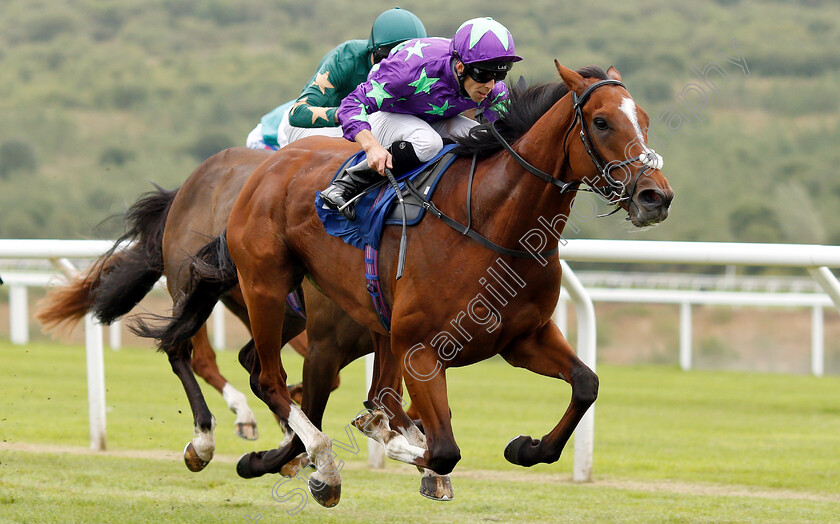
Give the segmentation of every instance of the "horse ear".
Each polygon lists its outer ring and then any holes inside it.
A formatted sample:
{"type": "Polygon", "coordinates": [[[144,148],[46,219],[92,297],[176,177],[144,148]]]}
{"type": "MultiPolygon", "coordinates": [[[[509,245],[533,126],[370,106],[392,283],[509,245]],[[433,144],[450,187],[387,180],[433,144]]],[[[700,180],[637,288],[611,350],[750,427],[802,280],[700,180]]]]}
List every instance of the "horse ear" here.
{"type": "Polygon", "coordinates": [[[620,72],[613,66],[611,65],[606,72],[608,78],[619,81],[623,80],[622,79],[620,72]]]}
{"type": "Polygon", "coordinates": [[[582,76],[576,72],[563,66],[555,58],[555,65],[559,74],[566,85],[571,91],[573,91],[579,95],[585,90],[586,86],[585,82],[582,76]]]}

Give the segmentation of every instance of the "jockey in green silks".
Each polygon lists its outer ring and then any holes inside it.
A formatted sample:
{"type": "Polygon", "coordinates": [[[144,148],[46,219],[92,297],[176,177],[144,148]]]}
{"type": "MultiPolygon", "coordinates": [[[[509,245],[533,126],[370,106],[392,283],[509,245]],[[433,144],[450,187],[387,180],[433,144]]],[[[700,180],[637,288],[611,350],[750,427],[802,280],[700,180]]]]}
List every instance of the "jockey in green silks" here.
{"type": "Polygon", "coordinates": [[[366,81],[371,68],[388,55],[395,46],[407,40],[426,37],[427,33],[423,24],[416,15],[404,9],[394,8],[380,14],[375,21],[368,40],[351,40],[340,44],[323,57],[315,73],[310,79],[296,100],[282,104],[264,116],[247,137],[246,144],[249,148],[276,150],[295,140],[312,135],[342,137],[342,131],[336,119],[335,114],[342,100],[360,84],[366,81]]]}

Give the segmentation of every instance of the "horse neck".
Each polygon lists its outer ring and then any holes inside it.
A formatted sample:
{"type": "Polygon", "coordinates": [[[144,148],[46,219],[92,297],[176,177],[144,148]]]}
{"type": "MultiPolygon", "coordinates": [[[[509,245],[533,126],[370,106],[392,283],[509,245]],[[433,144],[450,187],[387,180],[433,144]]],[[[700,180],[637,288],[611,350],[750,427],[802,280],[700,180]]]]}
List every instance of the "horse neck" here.
{"type": "MultiPolygon", "coordinates": [[[[495,210],[490,219],[493,237],[503,246],[516,245],[527,233],[535,228],[546,229],[546,223],[551,224],[556,233],[560,234],[569,215],[575,192],[561,192],[559,188],[526,171],[509,153],[503,151],[497,154],[503,158],[502,176],[495,168],[485,173],[483,188],[489,186],[489,194],[485,194],[487,208],[495,210]]],[[[572,173],[563,147],[564,135],[572,121],[573,114],[570,97],[566,95],[550,109],[513,145],[513,149],[532,165],[566,183],[572,173]]]]}

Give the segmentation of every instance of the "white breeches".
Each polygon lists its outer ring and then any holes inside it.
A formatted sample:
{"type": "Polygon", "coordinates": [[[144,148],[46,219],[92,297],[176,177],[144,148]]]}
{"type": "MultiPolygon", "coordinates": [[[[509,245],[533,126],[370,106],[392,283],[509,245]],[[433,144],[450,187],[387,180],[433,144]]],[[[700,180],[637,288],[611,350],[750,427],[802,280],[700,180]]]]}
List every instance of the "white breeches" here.
{"type": "Polygon", "coordinates": [[[268,144],[263,140],[263,135],[262,124],[258,124],[249,134],[246,140],[246,147],[254,149],[264,149],[275,150],[283,147],[296,140],[309,136],[319,136],[342,137],[342,131],[340,127],[303,128],[291,126],[289,122],[289,110],[284,115],[277,131],[277,140],[279,148],[268,144]]]}
{"type": "MultiPolygon", "coordinates": [[[[371,131],[377,140],[386,148],[396,141],[406,141],[411,143],[419,160],[423,163],[435,156],[443,148],[443,138],[448,138],[466,135],[477,122],[469,118],[459,115],[430,124],[416,116],[382,111],[378,111],[370,115],[369,120],[371,131]]],[[[278,128],[277,139],[280,148],[293,141],[309,136],[321,136],[342,137],[341,127],[303,128],[290,126],[287,112],[278,128]]],[[[257,149],[277,149],[263,142],[262,125],[258,124],[249,134],[246,141],[247,147],[257,149]]]]}
{"type": "Polygon", "coordinates": [[[398,141],[406,141],[411,143],[419,160],[423,163],[435,156],[443,147],[442,139],[466,135],[473,126],[477,125],[476,121],[460,115],[430,124],[416,116],[383,111],[379,111],[370,115],[369,120],[371,132],[384,148],[398,141]]]}

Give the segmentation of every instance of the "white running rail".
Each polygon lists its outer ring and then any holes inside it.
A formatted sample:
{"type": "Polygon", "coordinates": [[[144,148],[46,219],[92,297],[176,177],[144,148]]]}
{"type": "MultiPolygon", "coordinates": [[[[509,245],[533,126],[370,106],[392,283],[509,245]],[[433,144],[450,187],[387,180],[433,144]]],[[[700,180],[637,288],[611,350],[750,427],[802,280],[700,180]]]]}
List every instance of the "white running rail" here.
{"type": "MultiPolygon", "coordinates": [[[[563,266],[563,285],[565,293],[574,303],[577,311],[578,332],[577,351],[582,360],[594,370],[596,362],[596,325],[592,298],[565,261],[723,265],[804,267],[829,297],[821,296],[793,298],[795,294],[782,298],[742,296],[741,299],[757,301],[762,305],[775,305],[773,301],[791,299],[794,305],[808,305],[821,311],[829,302],[840,309],[840,283],[828,268],[840,266],[840,246],[808,245],[634,241],[592,240],[570,240],[559,248],[563,266]]],[[[69,271],[69,258],[95,258],[112,246],[110,241],[37,240],[0,240],[0,259],[49,259],[60,269],[69,271]]],[[[91,448],[105,449],[104,388],[100,387],[103,381],[101,326],[99,332],[90,337],[88,357],[89,400],[91,427],[91,448]]],[[[591,481],[594,425],[594,411],[591,407],[575,432],[575,460],[573,476],[575,481],[591,481]]],[[[674,295],[664,302],[677,301],[682,305],[681,327],[690,331],[690,304],[712,299],[682,291],[688,295],[674,295]]],[[[592,290],[596,297],[602,300],[619,300],[617,290],[592,290]]],[[[10,302],[25,303],[25,290],[22,301],[20,291],[10,291],[10,302]]],[[[565,306],[557,310],[555,316],[559,325],[565,325],[565,306]]],[[[814,338],[822,335],[822,325],[814,314],[814,338]]],[[[22,280],[15,283],[9,282],[11,288],[29,285],[22,280]]],[[[718,292],[715,300],[736,300],[718,292]]],[[[635,297],[624,296],[626,301],[642,301],[638,292],[635,297]]],[[[681,362],[687,370],[691,362],[685,362],[681,351],[681,362]]],[[[87,329],[96,330],[96,325],[91,322],[87,329]]]]}

